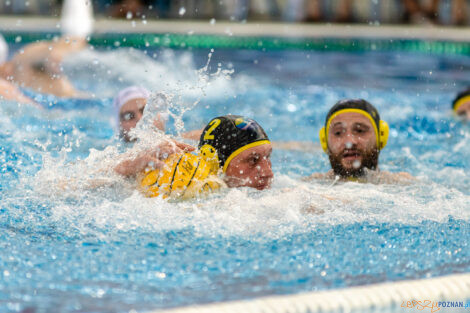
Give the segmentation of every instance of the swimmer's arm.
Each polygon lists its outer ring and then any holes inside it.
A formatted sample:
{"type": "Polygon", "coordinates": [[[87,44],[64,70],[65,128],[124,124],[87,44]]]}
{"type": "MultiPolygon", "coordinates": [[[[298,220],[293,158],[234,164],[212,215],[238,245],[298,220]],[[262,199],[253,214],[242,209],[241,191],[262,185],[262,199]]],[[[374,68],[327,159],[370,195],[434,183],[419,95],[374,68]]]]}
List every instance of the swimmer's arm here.
{"type": "Polygon", "coordinates": [[[319,179],[334,179],[335,177],[333,170],[329,170],[328,172],[324,173],[314,173],[309,176],[302,178],[302,181],[309,181],[319,179]]]}
{"type": "Polygon", "coordinates": [[[131,177],[141,172],[147,167],[151,167],[155,169],[163,167],[163,160],[172,154],[186,152],[195,150],[195,148],[187,144],[175,141],[169,141],[160,144],[153,148],[140,152],[135,157],[131,156],[136,153],[132,151],[124,156],[124,160],[119,162],[114,168],[114,171],[118,174],[127,177],[131,177]]]}
{"type": "Polygon", "coordinates": [[[379,175],[381,183],[400,183],[407,184],[417,180],[415,177],[410,174],[406,172],[399,172],[395,173],[384,171],[380,171],[380,175],[379,175]]]}
{"type": "Polygon", "coordinates": [[[187,139],[198,141],[199,141],[200,138],[203,131],[203,129],[198,129],[200,130],[195,130],[183,133],[181,135],[182,138],[187,139]]]}
{"type": "Polygon", "coordinates": [[[308,141],[273,141],[272,144],[274,149],[291,150],[307,152],[311,152],[320,151],[321,148],[319,144],[317,143],[312,142],[308,141]]]}
{"type": "Polygon", "coordinates": [[[15,101],[20,103],[31,104],[38,107],[38,108],[42,108],[39,104],[35,102],[31,99],[23,94],[15,85],[1,78],[0,79],[0,99],[10,100],[15,101]]]}
{"type": "Polygon", "coordinates": [[[144,151],[138,155],[134,158],[129,158],[122,161],[116,166],[115,165],[114,171],[118,174],[125,177],[131,177],[142,171],[146,168],[150,166],[154,168],[160,168],[163,166],[163,162],[156,158],[156,154],[152,155],[150,151],[144,151]]]}

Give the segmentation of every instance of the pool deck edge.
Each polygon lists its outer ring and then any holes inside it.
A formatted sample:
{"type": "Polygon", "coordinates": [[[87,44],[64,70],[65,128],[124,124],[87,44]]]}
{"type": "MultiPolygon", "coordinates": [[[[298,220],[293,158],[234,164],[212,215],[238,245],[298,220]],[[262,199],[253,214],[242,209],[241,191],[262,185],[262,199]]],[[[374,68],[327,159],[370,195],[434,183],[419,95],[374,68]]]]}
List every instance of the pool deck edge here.
{"type": "MultiPolygon", "coordinates": [[[[330,38],[347,38],[370,39],[376,38],[387,39],[413,39],[424,40],[470,42],[470,28],[433,26],[383,25],[369,25],[359,24],[349,25],[327,24],[287,23],[275,22],[257,22],[241,23],[221,21],[222,22],[175,20],[115,20],[100,18],[95,21],[94,29],[96,34],[111,33],[141,33],[145,34],[154,33],[162,34],[169,33],[192,35],[214,35],[260,37],[264,36],[275,37],[330,38]]],[[[58,32],[60,28],[60,20],[56,18],[13,16],[0,15],[0,31],[20,32],[58,32]]]]}
{"type": "Polygon", "coordinates": [[[235,301],[177,308],[168,310],[156,310],[151,313],[213,313],[217,312],[234,313],[244,312],[248,313],[278,313],[355,312],[372,312],[371,308],[383,312],[402,309],[417,309],[421,311],[427,307],[426,312],[437,312],[436,307],[439,301],[463,302],[464,307],[470,296],[470,274],[455,274],[434,278],[382,283],[378,284],[325,291],[303,293],[294,295],[289,295],[262,297],[251,300],[235,301]],[[435,310],[431,310],[434,306],[435,310]]]}

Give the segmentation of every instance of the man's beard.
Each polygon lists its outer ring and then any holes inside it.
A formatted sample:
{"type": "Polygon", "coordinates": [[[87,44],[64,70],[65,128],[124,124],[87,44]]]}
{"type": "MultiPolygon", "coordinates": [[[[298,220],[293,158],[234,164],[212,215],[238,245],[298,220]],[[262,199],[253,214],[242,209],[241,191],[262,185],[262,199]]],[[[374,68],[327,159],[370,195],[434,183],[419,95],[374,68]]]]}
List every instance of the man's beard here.
{"type": "Polygon", "coordinates": [[[359,153],[362,157],[362,161],[356,161],[359,162],[357,167],[352,166],[351,168],[344,168],[341,162],[342,158],[343,158],[344,150],[340,153],[335,155],[330,152],[329,157],[330,163],[335,175],[337,175],[343,178],[353,177],[356,178],[364,176],[366,173],[366,169],[373,170],[377,169],[378,163],[378,159],[379,151],[375,148],[369,151],[365,151],[353,150],[359,153]]]}

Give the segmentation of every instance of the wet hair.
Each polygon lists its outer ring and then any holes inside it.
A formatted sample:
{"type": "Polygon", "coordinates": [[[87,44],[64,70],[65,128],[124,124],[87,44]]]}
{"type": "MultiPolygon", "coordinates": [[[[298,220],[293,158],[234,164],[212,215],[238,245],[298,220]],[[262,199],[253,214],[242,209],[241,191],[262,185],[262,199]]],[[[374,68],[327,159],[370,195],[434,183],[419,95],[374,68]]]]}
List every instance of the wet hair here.
{"type": "Polygon", "coordinates": [[[328,122],[333,114],[339,111],[346,109],[356,109],[364,111],[368,113],[376,124],[377,129],[379,129],[380,123],[380,116],[376,108],[372,104],[365,100],[361,99],[345,99],[347,100],[342,100],[338,102],[331,108],[326,117],[325,122],[325,128],[328,122]]]}
{"type": "Polygon", "coordinates": [[[452,105],[451,104],[453,110],[456,110],[456,106],[459,101],[460,100],[465,97],[470,96],[470,88],[469,86],[466,90],[462,91],[461,92],[457,94],[456,98],[453,100],[452,105]]]}
{"type": "Polygon", "coordinates": [[[201,135],[198,147],[201,153],[207,156],[207,154],[214,154],[217,156],[219,165],[225,171],[231,160],[237,155],[243,151],[251,147],[264,144],[269,143],[269,138],[261,126],[255,120],[236,115],[227,115],[214,118],[207,125],[204,129],[201,135]]]}

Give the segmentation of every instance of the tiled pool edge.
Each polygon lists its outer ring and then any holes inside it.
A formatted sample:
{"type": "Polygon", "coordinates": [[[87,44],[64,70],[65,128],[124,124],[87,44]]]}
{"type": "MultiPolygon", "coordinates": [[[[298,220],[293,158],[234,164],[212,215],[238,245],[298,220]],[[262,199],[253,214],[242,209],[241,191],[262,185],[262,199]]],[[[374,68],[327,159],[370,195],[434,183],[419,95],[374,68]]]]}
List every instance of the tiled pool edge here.
{"type": "MultiPolygon", "coordinates": [[[[325,291],[311,292],[292,295],[272,296],[253,299],[184,307],[167,310],[156,310],[151,313],[246,313],[279,313],[352,312],[372,312],[376,310],[380,312],[388,312],[392,310],[404,309],[408,305],[413,305],[412,300],[421,301],[421,306],[425,305],[425,300],[431,300],[430,307],[425,312],[431,312],[432,303],[437,304],[438,301],[456,301],[465,303],[470,297],[470,274],[457,274],[435,278],[383,283],[378,284],[325,291]]],[[[419,304],[415,301],[413,310],[417,310],[419,304]]]]}

